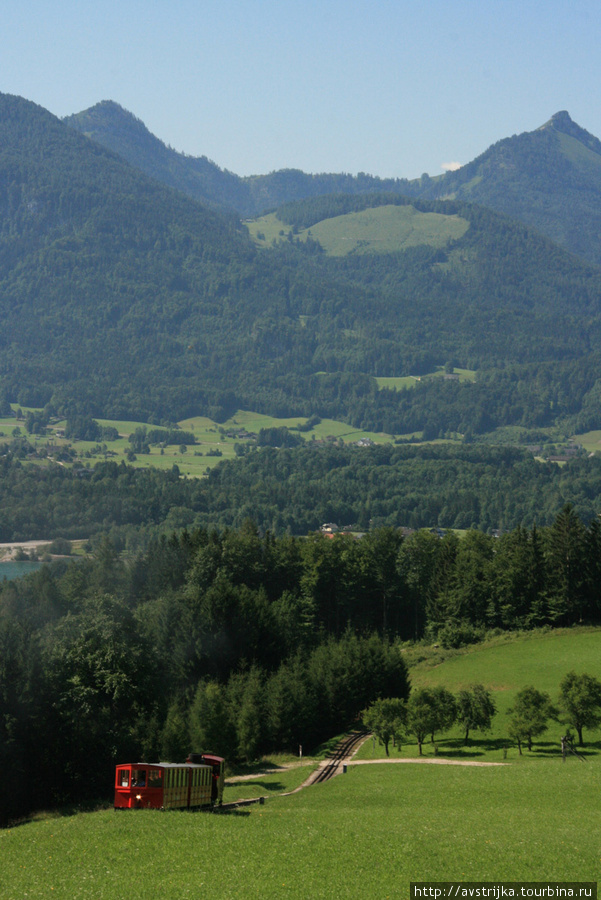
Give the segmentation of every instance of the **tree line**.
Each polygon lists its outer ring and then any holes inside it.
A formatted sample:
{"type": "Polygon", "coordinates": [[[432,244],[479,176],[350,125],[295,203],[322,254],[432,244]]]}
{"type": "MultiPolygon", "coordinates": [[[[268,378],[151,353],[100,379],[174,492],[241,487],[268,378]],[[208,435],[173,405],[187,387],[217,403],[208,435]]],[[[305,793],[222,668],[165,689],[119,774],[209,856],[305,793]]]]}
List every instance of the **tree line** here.
{"type": "MultiPolygon", "coordinates": [[[[61,538],[89,538],[94,544],[101,533],[108,533],[118,549],[131,553],[148,547],[149,540],[178,528],[239,528],[251,517],[263,533],[305,535],[327,522],[362,533],[382,527],[419,529],[432,528],[509,532],[518,525],[548,527],[568,502],[586,527],[596,518],[601,494],[601,458],[573,458],[563,467],[534,460],[531,453],[516,448],[481,445],[380,445],[366,448],[313,441],[292,449],[252,448],[237,460],[225,461],[211,470],[206,479],[182,479],[176,465],[170,470],[138,469],[116,461],[99,462],[93,467],[78,465],[71,469],[55,464],[40,467],[27,462],[28,457],[37,455],[35,446],[23,436],[9,444],[0,444],[0,542],[61,538]]],[[[279,431],[268,430],[268,440],[279,440],[279,431]]]]}
{"type": "MultiPolygon", "coordinates": [[[[388,757],[391,739],[398,746],[410,737],[415,737],[421,757],[423,744],[429,734],[433,744],[436,732],[443,734],[456,724],[464,730],[464,744],[468,744],[470,730],[489,731],[497,711],[492,694],[481,684],[475,684],[454,694],[442,686],[412,690],[408,699],[401,697],[379,698],[361,713],[363,722],[381,741],[388,757]]],[[[601,682],[589,674],[570,671],[561,679],[558,705],[553,703],[548,693],[528,685],[516,692],[513,704],[508,710],[507,734],[517,745],[520,756],[524,743],[531,752],[534,739],[546,732],[550,721],[559,721],[576,729],[579,745],[584,746],[583,728],[594,730],[601,724],[601,682]]],[[[571,744],[572,740],[569,728],[561,742],[571,744]]]]}

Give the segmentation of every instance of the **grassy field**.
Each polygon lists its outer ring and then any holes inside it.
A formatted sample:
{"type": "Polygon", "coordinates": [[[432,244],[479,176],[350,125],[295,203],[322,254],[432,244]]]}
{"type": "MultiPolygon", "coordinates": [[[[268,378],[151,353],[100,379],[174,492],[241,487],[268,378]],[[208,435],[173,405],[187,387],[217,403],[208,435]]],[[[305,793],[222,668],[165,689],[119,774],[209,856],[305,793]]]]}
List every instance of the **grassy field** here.
{"type": "MultiPolygon", "coordinates": [[[[266,803],[224,814],[141,811],[134,814],[104,810],[61,817],[40,816],[33,821],[0,833],[1,900],[44,897],[79,898],[205,898],[408,898],[410,881],[596,881],[601,873],[601,745],[589,744],[586,764],[573,757],[562,763],[552,740],[520,759],[514,750],[503,760],[498,749],[477,740],[469,750],[472,759],[504,761],[506,765],[486,768],[440,765],[350,765],[346,775],[286,797],[279,794],[301,782],[309,768],[281,769],[226,787],[226,799],[264,795],[266,803]]],[[[572,668],[601,676],[601,630],[577,630],[535,634],[509,642],[501,639],[456,654],[443,661],[437,651],[410,669],[415,684],[444,684],[453,690],[477,680],[493,688],[499,706],[528,682],[554,693],[565,670],[572,668]]],[[[362,756],[371,752],[371,739],[364,746],[362,756]]]]}
{"type": "MultiPolygon", "coordinates": [[[[333,256],[344,256],[350,253],[386,253],[424,244],[436,247],[444,247],[451,240],[460,238],[468,228],[468,221],[458,216],[450,216],[434,213],[422,213],[410,206],[388,205],[327,219],[315,224],[308,229],[301,229],[293,238],[303,241],[310,236],[321,244],[327,254],[333,256]]],[[[274,213],[245,224],[258,246],[268,247],[275,241],[287,240],[290,228],[276,218],[274,213]]]]}
{"type": "Polygon", "coordinates": [[[591,452],[601,452],[601,431],[591,431],[586,433],[574,435],[573,438],[574,442],[583,446],[586,451],[591,452]]]}
{"type": "MultiPolygon", "coordinates": [[[[401,390],[407,388],[415,387],[418,382],[437,377],[443,377],[445,373],[444,367],[439,367],[436,371],[422,376],[401,376],[395,377],[377,376],[376,379],[379,389],[401,390]]],[[[470,382],[474,382],[476,377],[476,370],[454,367],[453,374],[458,376],[458,380],[463,383],[470,382]]]]}
{"type": "Polygon", "coordinates": [[[484,769],[437,766],[357,766],[328,783],[229,814],[162,812],[115,813],[111,810],[33,822],[0,834],[1,897],[5,900],[20,900],[24,897],[96,898],[201,897],[224,898],[408,898],[410,880],[596,880],[600,869],[601,813],[596,799],[601,791],[600,766],[548,764],[540,768],[512,766],[484,769]]]}
{"type": "MultiPolygon", "coordinates": [[[[480,682],[493,693],[498,712],[488,733],[472,732],[468,746],[464,747],[462,730],[457,726],[444,736],[436,736],[436,750],[429,738],[423,746],[424,756],[433,757],[437,751],[440,756],[498,762],[507,760],[520,763],[560,758],[560,739],[567,726],[551,721],[548,731],[536,741],[531,752],[524,748],[522,757],[507,733],[508,712],[516,692],[526,685],[533,685],[557,701],[560,683],[564,675],[572,669],[578,673],[587,672],[601,680],[601,629],[583,629],[529,632],[519,636],[501,636],[487,643],[474,646],[444,659],[444,651],[410,667],[411,683],[416,687],[441,685],[454,692],[480,682]]],[[[586,746],[582,752],[587,758],[596,760],[601,751],[600,733],[584,730],[586,746]]],[[[370,739],[360,750],[357,758],[368,759],[384,756],[384,747],[370,739]]],[[[414,757],[418,755],[417,743],[409,741],[400,748],[389,747],[391,756],[414,757]]]]}
{"type": "MultiPolygon", "coordinates": [[[[220,425],[205,417],[195,417],[179,422],[181,430],[194,432],[196,444],[187,446],[183,454],[179,444],[161,448],[151,445],[149,454],[136,454],[136,460],[127,463],[137,468],[171,469],[176,464],[183,476],[202,477],[223,459],[235,459],[235,445],[251,442],[249,438],[238,436],[237,432],[258,433],[262,428],[285,427],[295,431],[298,425],[304,425],[308,419],[301,417],[280,419],[249,411],[239,410],[232,418],[220,425]]],[[[99,424],[116,428],[120,437],[103,445],[95,442],[68,440],[56,435],[65,425],[65,420],[55,421],[50,425],[48,434],[43,436],[27,435],[23,419],[13,417],[0,418],[0,439],[12,440],[15,428],[37,448],[52,446],[59,449],[69,446],[75,450],[78,460],[93,465],[101,459],[127,460],[127,454],[131,447],[129,436],[138,428],[143,427],[145,423],[130,421],[99,419],[99,424]]],[[[385,443],[393,440],[393,435],[358,430],[340,421],[324,419],[309,432],[301,432],[303,440],[341,440],[346,443],[356,442],[362,438],[368,438],[375,443],[385,443]]],[[[48,460],[36,460],[38,465],[48,465],[48,460]]]]}

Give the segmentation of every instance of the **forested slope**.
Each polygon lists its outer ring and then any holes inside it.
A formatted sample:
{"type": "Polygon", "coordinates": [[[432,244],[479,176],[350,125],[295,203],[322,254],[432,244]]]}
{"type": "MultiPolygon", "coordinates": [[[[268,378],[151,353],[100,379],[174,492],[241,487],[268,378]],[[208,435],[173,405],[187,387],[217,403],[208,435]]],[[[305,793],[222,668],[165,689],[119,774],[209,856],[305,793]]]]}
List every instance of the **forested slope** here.
{"type": "Polygon", "coordinates": [[[588,527],[566,506],[547,530],[518,528],[498,539],[471,530],[463,539],[418,532],[405,539],[395,529],[378,529],[358,541],[350,537],[297,539],[259,535],[252,525],[220,534],[203,529],[157,541],[146,552],[125,565],[106,540],[97,549],[96,558],[70,565],[60,564],[0,588],[0,763],[11,775],[0,782],[0,824],[36,808],[95,799],[109,795],[116,760],[182,759],[191,750],[209,747],[229,759],[253,760],[263,751],[312,747],[353,724],[362,710],[378,697],[406,697],[410,688],[399,640],[436,636],[446,648],[479,639],[485,630],[600,622],[599,591],[601,530],[597,519],[588,527]]]}
{"type": "Polygon", "coordinates": [[[141,121],[112,101],[102,101],[94,106],[64,119],[67,125],[115,152],[147,174],[195,199],[221,208],[235,210],[240,216],[251,217],[289,201],[336,192],[360,193],[378,191],[405,193],[409,183],[406,179],[382,179],[364,174],[356,177],[346,174],[308,174],[298,170],[286,169],[267,174],[242,177],[221,168],[214,162],[204,157],[192,157],[174,150],[152,135],[141,121]]]}
{"type": "Polygon", "coordinates": [[[575,458],[564,466],[536,461],[527,452],[510,448],[453,445],[355,447],[310,444],[290,450],[263,448],[237,460],[219,463],[205,479],[182,479],[177,470],[135,469],[120,462],[99,463],[92,469],[68,469],[55,464],[44,468],[22,462],[0,444],[0,543],[55,538],[91,538],[107,532],[121,549],[143,547],[152,536],[184,523],[211,528],[240,527],[250,518],[264,531],[305,535],[329,521],[365,532],[377,527],[510,529],[521,525],[548,525],[568,501],[587,524],[596,519],[601,503],[601,459],[575,458]]]}
{"type": "Polygon", "coordinates": [[[349,420],[355,426],[392,433],[465,431],[481,432],[502,424],[547,425],[569,416],[575,421],[585,403],[588,417],[595,417],[595,404],[586,401],[598,391],[596,353],[601,335],[601,275],[528,229],[481,208],[455,203],[416,201],[420,212],[461,218],[467,226],[463,237],[439,247],[425,243],[396,252],[327,257],[316,242],[294,239],[297,220],[409,201],[392,195],[324,198],[281,212],[285,238],[267,251],[258,250],[237,222],[158,184],[32,103],[4,95],[0,99],[0,396],[27,407],[51,404],[56,411],[161,422],[202,414],[221,421],[240,407],[275,415],[318,415],[349,420]],[[480,370],[476,385],[427,382],[408,392],[378,391],[374,376],[422,374],[448,362],[480,370]]]}
{"type": "Polygon", "coordinates": [[[566,249],[597,265],[601,265],[601,142],[571,120],[567,112],[561,111],[538,129],[499,141],[474,160],[438,179],[422,180],[418,195],[427,198],[455,198],[477,203],[506,214],[536,228],[566,249]]]}
{"type": "Polygon", "coordinates": [[[419,179],[383,179],[364,174],[308,174],[295,170],[285,170],[243,178],[223,170],[205,157],[193,158],[176,152],[154,137],[136,117],[109,100],[64,119],[68,125],[115,151],[147,174],[198,199],[223,208],[234,209],[242,216],[252,216],[289,202],[334,193],[357,195],[384,191],[407,197],[430,199],[459,199],[488,207],[534,227],[564,248],[597,265],[601,265],[601,142],[574,122],[566,111],[558,112],[540,128],[500,140],[472,161],[468,161],[458,170],[434,177],[426,174],[419,179]]]}

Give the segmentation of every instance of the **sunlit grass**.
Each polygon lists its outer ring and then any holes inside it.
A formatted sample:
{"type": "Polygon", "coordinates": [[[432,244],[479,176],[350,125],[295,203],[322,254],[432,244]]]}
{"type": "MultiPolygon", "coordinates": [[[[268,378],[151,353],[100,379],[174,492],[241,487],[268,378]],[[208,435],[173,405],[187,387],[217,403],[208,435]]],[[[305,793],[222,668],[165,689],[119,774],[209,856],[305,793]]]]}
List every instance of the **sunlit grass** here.
{"type": "Polygon", "coordinates": [[[408,898],[411,880],[596,880],[600,871],[601,814],[597,800],[601,790],[601,766],[575,763],[547,762],[538,767],[513,765],[491,769],[408,765],[350,766],[347,774],[326,783],[231,814],[143,811],[137,813],[104,811],[35,822],[0,834],[2,900],[20,900],[24,897],[105,898],[191,897],[238,898],[408,898]]]}
{"type": "Polygon", "coordinates": [[[468,227],[468,221],[458,216],[419,212],[411,205],[403,206],[390,204],[325,219],[305,229],[298,229],[296,233],[273,214],[245,223],[252,238],[259,247],[268,247],[277,242],[289,240],[289,234],[294,240],[305,241],[310,237],[320,243],[327,255],[344,256],[350,253],[387,253],[421,245],[444,247],[451,240],[461,238],[468,227]]]}

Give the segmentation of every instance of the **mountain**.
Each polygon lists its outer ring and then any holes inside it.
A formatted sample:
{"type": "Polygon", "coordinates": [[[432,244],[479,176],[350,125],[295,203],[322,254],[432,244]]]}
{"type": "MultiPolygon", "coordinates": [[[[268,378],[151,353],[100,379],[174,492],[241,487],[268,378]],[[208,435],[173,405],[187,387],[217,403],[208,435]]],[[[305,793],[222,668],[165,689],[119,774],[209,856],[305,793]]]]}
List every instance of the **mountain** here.
{"type": "Polygon", "coordinates": [[[383,179],[363,174],[354,177],[346,174],[307,174],[295,169],[286,169],[263,175],[241,177],[219,167],[205,157],[191,157],[173,150],[149,132],[145,125],[132,114],[113,101],[103,101],[88,109],[65,118],[65,124],[115,152],[150,176],[202,202],[225,209],[232,209],[244,217],[252,217],[291,201],[333,193],[349,193],[353,194],[388,191],[402,194],[409,182],[404,179],[383,179]]]}
{"type": "Polygon", "coordinates": [[[480,204],[517,219],[537,229],[566,249],[597,265],[601,265],[601,141],[573,122],[567,111],[561,111],[536,130],[499,141],[476,159],[459,169],[436,179],[422,180],[418,196],[431,199],[458,199],[480,204]]]}
{"type": "Polygon", "coordinates": [[[407,432],[484,431],[508,423],[536,427],[584,414],[594,424],[599,417],[598,347],[601,343],[601,274],[524,226],[485,209],[455,201],[409,200],[394,194],[337,195],[310,199],[281,208],[276,243],[253,239],[234,216],[213,210],[156,181],[39,107],[20,98],[0,94],[0,409],[7,399],[28,406],[52,405],[61,412],[160,422],[202,414],[221,420],[243,407],[274,415],[336,417],[373,431],[407,432]],[[422,375],[445,363],[479,370],[475,385],[439,378],[417,382],[412,390],[380,390],[375,376],[422,375]],[[313,237],[323,227],[324,247],[313,237]]]}
{"type": "Polygon", "coordinates": [[[327,174],[311,175],[295,170],[285,170],[243,178],[221,169],[205,157],[192,158],[167,147],[149,132],[141,122],[114,102],[104,101],[89,109],[64,119],[68,125],[118,153],[147,174],[197,199],[222,208],[235,209],[242,217],[252,217],[288,202],[333,193],[363,194],[383,191],[426,199],[459,199],[482,205],[532,226],[567,250],[596,265],[601,266],[601,142],[571,120],[567,111],[559,112],[537,130],[499,141],[473,161],[454,172],[432,178],[425,176],[416,180],[382,179],[368,175],[327,174]]]}

